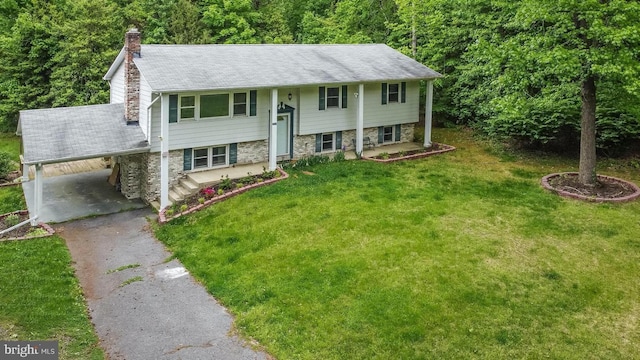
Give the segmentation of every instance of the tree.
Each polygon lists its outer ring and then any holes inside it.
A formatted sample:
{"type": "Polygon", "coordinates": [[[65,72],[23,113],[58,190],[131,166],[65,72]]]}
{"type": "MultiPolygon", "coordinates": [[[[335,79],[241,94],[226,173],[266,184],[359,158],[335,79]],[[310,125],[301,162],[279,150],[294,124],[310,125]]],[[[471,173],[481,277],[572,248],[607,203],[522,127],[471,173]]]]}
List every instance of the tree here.
{"type": "Polygon", "coordinates": [[[109,101],[109,90],[108,85],[102,78],[115,58],[122,43],[123,29],[119,27],[121,20],[113,15],[117,13],[114,4],[108,0],[76,0],[70,4],[63,23],[53,28],[57,33],[61,34],[62,38],[53,57],[54,66],[51,73],[50,81],[51,85],[50,98],[53,106],[72,106],[104,103],[109,101]]]}
{"type": "Polygon", "coordinates": [[[208,26],[211,33],[211,41],[214,43],[225,43],[229,44],[238,43],[258,43],[261,41],[256,36],[255,25],[260,21],[260,13],[253,8],[253,4],[251,0],[208,0],[206,8],[203,15],[203,23],[208,26]]]}
{"type": "Polygon", "coordinates": [[[50,77],[55,66],[54,57],[58,50],[61,38],[54,30],[60,23],[67,5],[64,0],[54,1],[46,1],[34,0],[21,10],[9,33],[0,35],[0,126],[3,131],[15,131],[19,111],[25,109],[45,108],[52,106],[50,77]]]}
{"type": "MultiPolygon", "coordinates": [[[[616,87],[620,94],[640,101],[640,3],[636,1],[616,0],[531,0],[524,2],[514,19],[522,24],[521,30],[529,32],[525,44],[543,39],[548,47],[567,56],[547,60],[549,66],[560,66],[565,59],[575,62],[579,65],[569,68],[568,81],[578,84],[580,90],[581,122],[579,180],[582,184],[592,186],[596,185],[596,134],[597,94],[599,84],[616,87]]],[[[640,117],[640,113],[636,113],[636,119],[640,117]]]]}

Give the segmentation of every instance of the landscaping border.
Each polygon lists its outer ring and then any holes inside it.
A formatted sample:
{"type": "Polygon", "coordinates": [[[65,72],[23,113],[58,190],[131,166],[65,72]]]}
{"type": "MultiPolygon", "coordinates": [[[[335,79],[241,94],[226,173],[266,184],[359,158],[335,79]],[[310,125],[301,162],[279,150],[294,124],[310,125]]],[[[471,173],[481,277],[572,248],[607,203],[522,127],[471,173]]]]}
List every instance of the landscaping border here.
{"type": "MultiPolygon", "coordinates": [[[[45,223],[41,222],[35,227],[39,227],[45,230],[48,233],[46,234],[35,236],[30,236],[14,237],[4,238],[0,239],[0,242],[9,241],[21,240],[34,239],[46,237],[51,236],[55,234],[55,230],[50,226],[45,223]]],[[[2,214],[0,216],[0,221],[9,216],[13,214],[24,215],[28,215],[28,210],[19,210],[13,212],[2,214]]]]}
{"type": "Polygon", "coordinates": [[[201,210],[211,205],[241,194],[249,190],[271,184],[288,178],[290,176],[284,170],[277,168],[281,176],[276,178],[269,179],[262,182],[248,185],[241,188],[235,189],[207,200],[203,203],[188,209],[183,212],[180,212],[170,217],[166,217],[166,208],[159,212],[158,217],[158,221],[161,225],[180,216],[190,214],[201,210]]]}
{"type": "Polygon", "coordinates": [[[598,178],[607,179],[626,184],[627,184],[635,190],[633,194],[617,198],[605,198],[581,195],[554,188],[549,181],[553,178],[565,175],[573,175],[577,176],[578,172],[565,172],[563,173],[555,173],[544,176],[541,180],[541,185],[546,189],[558,195],[563,197],[594,202],[621,203],[635,200],[640,197],[640,188],[634,183],[614,177],[603,175],[597,175],[598,178]]]}
{"type": "Polygon", "coordinates": [[[421,153],[414,154],[401,157],[385,159],[379,159],[371,157],[363,157],[363,159],[383,163],[388,163],[400,161],[418,159],[449,152],[456,150],[457,149],[453,146],[445,144],[438,143],[436,144],[444,148],[442,149],[429,152],[429,151],[421,153]]]}

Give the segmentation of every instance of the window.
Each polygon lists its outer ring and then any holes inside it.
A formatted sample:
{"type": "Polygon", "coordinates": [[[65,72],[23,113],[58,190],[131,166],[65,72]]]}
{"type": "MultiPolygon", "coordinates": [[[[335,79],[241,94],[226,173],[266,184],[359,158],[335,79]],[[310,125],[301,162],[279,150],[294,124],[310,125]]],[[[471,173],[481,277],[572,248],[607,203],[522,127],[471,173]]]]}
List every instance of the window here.
{"type": "Polygon", "coordinates": [[[220,147],[216,147],[212,148],[212,165],[213,167],[226,165],[226,146],[222,146],[220,147]]]}
{"type": "Polygon", "coordinates": [[[383,142],[390,142],[394,141],[394,137],[393,128],[392,126],[388,126],[383,128],[383,142]]]}
{"type": "Polygon", "coordinates": [[[235,116],[242,115],[246,115],[247,113],[247,94],[245,93],[234,93],[233,96],[233,115],[235,116]]]}
{"type": "Polygon", "coordinates": [[[227,165],[227,146],[214,146],[216,147],[198,148],[193,150],[193,169],[201,169],[206,168],[223,166],[227,165]]]}
{"type": "Polygon", "coordinates": [[[194,119],[195,117],[195,96],[184,96],[180,97],[180,119],[194,119]]]}
{"type": "Polygon", "coordinates": [[[330,133],[326,134],[322,134],[322,151],[333,151],[335,147],[334,146],[334,135],[333,133],[330,133]]]}
{"type": "Polygon", "coordinates": [[[406,82],[399,83],[392,83],[388,84],[383,82],[381,91],[382,95],[381,103],[384,105],[390,103],[406,103],[406,82]]]}
{"type": "Polygon", "coordinates": [[[340,87],[329,87],[327,88],[323,86],[319,87],[318,110],[324,110],[330,108],[347,108],[348,92],[348,85],[344,85],[340,87]]]}
{"type": "Polygon", "coordinates": [[[339,106],[339,102],[340,96],[338,87],[331,87],[327,88],[327,108],[338,108],[339,106]]]}
{"type": "Polygon", "coordinates": [[[397,103],[399,100],[399,84],[395,83],[397,84],[389,84],[388,93],[388,102],[391,103],[397,103]]]}
{"type": "Polygon", "coordinates": [[[229,116],[229,94],[217,94],[213,95],[204,95],[200,96],[200,118],[204,118],[225,116],[229,116]]]}
{"type": "Polygon", "coordinates": [[[209,148],[202,148],[200,149],[194,149],[193,152],[193,160],[194,164],[193,168],[195,169],[202,168],[208,168],[209,166],[208,160],[209,156],[209,148]]]}

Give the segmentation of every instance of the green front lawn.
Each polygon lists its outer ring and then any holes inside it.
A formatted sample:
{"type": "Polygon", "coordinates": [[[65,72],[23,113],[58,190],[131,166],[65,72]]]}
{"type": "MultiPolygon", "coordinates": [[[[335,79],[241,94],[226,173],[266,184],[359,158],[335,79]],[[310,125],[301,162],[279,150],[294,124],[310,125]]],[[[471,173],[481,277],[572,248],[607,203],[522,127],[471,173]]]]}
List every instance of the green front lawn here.
{"type": "Polygon", "coordinates": [[[13,160],[19,163],[20,147],[20,138],[14,134],[0,133],[0,152],[5,152],[10,154],[13,160]]]}
{"type": "MultiPolygon", "coordinates": [[[[420,160],[391,164],[355,161],[316,166],[312,175],[293,171],[290,179],[268,187],[257,189],[161,227],[155,232],[195,276],[235,315],[239,332],[256,339],[278,359],[335,359],[500,358],[627,359],[640,357],[640,227],[640,202],[618,205],[593,204],[561,199],[541,189],[539,179],[549,172],[575,170],[576,163],[561,159],[509,155],[485,143],[477,142],[460,130],[437,130],[433,140],[459,147],[456,152],[420,160]]],[[[608,161],[603,173],[640,182],[636,170],[608,161]]]]}
{"type": "Polygon", "coordinates": [[[59,340],[60,359],[104,359],[103,353],[88,317],[83,296],[71,265],[71,258],[63,240],[56,236],[43,239],[7,242],[0,242],[0,326],[0,340],[59,340]]]}

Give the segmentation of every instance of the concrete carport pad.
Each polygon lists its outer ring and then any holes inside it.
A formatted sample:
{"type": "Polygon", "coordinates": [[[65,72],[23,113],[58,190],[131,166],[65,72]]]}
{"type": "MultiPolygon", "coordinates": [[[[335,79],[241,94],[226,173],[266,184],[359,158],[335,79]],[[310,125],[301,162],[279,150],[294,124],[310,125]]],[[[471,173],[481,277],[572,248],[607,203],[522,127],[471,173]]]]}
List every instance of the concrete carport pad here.
{"type": "MultiPolygon", "coordinates": [[[[47,223],[52,222],[56,223],[89,216],[110,214],[126,210],[143,208],[147,206],[139,199],[128,200],[108,182],[108,178],[111,173],[111,169],[99,170],[81,173],[48,177],[43,178],[43,202],[38,221],[47,223]]],[[[34,180],[22,184],[25,197],[29,211],[33,214],[35,205],[34,180]]]]}
{"type": "Polygon", "coordinates": [[[110,359],[269,359],[269,355],[254,350],[239,338],[232,334],[232,318],[183,267],[178,260],[167,261],[171,255],[149,230],[148,218],[155,218],[155,214],[149,209],[145,209],[70,222],[56,226],[56,230],[66,241],[71,253],[76,271],[88,303],[91,317],[102,345],[110,359]]]}

